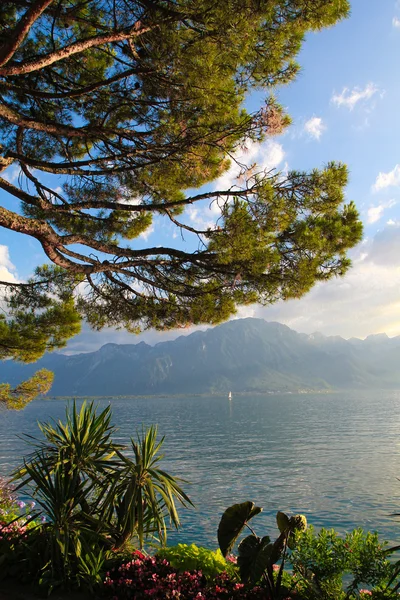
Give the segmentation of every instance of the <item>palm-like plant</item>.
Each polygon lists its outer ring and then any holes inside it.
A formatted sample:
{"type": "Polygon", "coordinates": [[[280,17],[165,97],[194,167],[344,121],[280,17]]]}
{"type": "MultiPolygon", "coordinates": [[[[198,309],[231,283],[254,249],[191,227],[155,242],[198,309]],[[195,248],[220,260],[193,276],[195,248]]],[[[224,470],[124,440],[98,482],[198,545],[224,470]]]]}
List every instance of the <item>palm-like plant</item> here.
{"type": "Polygon", "coordinates": [[[111,424],[111,410],[109,406],[98,414],[95,405],[84,403],[78,412],[75,402],[70,412],[67,408],[66,422],[48,423],[38,425],[45,439],[29,438],[35,449],[13,476],[19,482],[17,489],[24,488],[36,501],[46,515],[47,522],[40,532],[35,532],[35,544],[44,544],[45,561],[41,568],[42,572],[50,573],[52,579],[64,582],[71,581],[79,572],[84,572],[93,561],[85,559],[98,555],[107,556],[107,551],[120,549],[135,536],[143,547],[145,538],[156,533],[161,543],[165,543],[168,525],[180,526],[176,505],[176,500],[184,506],[193,504],[180,487],[180,481],[159,468],[159,463],[163,456],[160,451],[164,438],[157,442],[157,427],[150,427],[137,441],[131,440],[133,459],[123,453],[124,447],[113,442],[111,435],[116,431],[111,424]]]}
{"type": "MultiPolygon", "coordinates": [[[[25,463],[29,462],[30,458],[35,458],[40,452],[54,468],[62,463],[68,472],[77,471],[88,477],[95,477],[111,468],[111,460],[115,455],[117,450],[124,447],[113,443],[111,436],[117,429],[111,425],[111,406],[107,407],[98,414],[93,402],[89,404],[83,403],[78,414],[75,401],[71,411],[67,407],[66,414],[66,422],[47,423],[39,424],[39,428],[45,439],[40,441],[32,436],[24,436],[36,449],[25,463]]],[[[17,474],[23,475],[24,467],[17,474]]]]}
{"type": "Polygon", "coordinates": [[[30,462],[25,463],[25,481],[29,480],[36,501],[46,515],[47,521],[45,525],[32,531],[28,539],[28,547],[41,556],[42,561],[38,569],[40,575],[39,580],[47,579],[51,588],[55,582],[66,582],[74,579],[74,572],[81,556],[83,546],[87,552],[96,537],[90,530],[85,513],[81,508],[89,488],[76,471],[70,471],[65,469],[62,463],[51,465],[47,455],[39,452],[30,462]]]}
{"type": "Polygon", "coordinates": [[[112,483],[102,503],[101,519],[109,524],[116,547],[120,548],[131,538],[133,532],[137,535],[141,548],[147,536],[157,533],[161,543],[165,545],[167,530],[167,521],[178,529],[180,522],[176,507],[176,500],[185,506],[193,505],[190,499],[183,491],[179,484],[180,480],[173,477],[157,466],[163,457],[159,452],[164,441],[164,437],[157,443],[157,427],[152,426],[139,437],[137,441],[131,438],[131,444],[134,456],[133,460],[117,449],[117,453],[120,463],[112,478],[112,483]]]}

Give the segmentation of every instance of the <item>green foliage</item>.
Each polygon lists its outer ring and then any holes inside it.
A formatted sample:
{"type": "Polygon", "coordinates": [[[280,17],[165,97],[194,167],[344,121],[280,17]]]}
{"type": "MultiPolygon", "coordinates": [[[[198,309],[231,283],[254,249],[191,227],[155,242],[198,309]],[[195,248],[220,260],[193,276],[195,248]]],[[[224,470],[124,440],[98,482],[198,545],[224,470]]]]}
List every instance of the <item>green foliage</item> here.
{"type": "Polygon", "coordinates": [[[231,550],[235,542],[246,525],[253,532],[241,541],[238,547],[238,564],[241,580],[246,583],[256,584],[260,582],[264,584],[271,599],[279,599],[284,589],[283,582],[283,572],[288,548],[294,547],[295,533],[307,529],[307,521],[305,515],[295,515],[290,518],[282,512],[278,512],[276,517],[280,536],[272,543],[269,535],[259,538],[249,526],[248,521],[263,510],[259,507],[255,507],[254,503],[248,501],[241,504],[237,504],[228,508],[222,516],[218,530],[218,539],[221,550],[224,557],[231,550]],[[273,573],[277,561],[281,561],[277,574],[273,573]]]}
{"type": "Polygon", "coordinates": [[[193,505],[188,496],[184,493],[179,484],[180,480],[160,469],[158,463],[163,457],[159,452],[164,440],[157,441],[157,427],[151,426],[148,430],[143,432],[136,441],[131,437],[131,448],[133,452],[134,460],[123,454],[117,448],[116,453],[119,461],[109,479],[112,488],[101,498],[101,508],[99,514],[99,522],[108,526],[108,534],[114,541],[114,547],[121,548],[136,534],[140,547],[143,547],[144,539],[149,536],[158,535],[158,541],[165,545],[167,536],[167,522],[177,528],[180,524],[175,502],[179,502],[183,505],[193,505]]]}
{"type": "Polygon", "coordinates": [[[23,409],[30,402],[39,395],[46,394],[50,389],[54,378],[53,373],[45,369],[41,369],[34,374],[31,378],[18,385],[12,390],[10,384],[0,384],[0,407],[4,407],[8,409],[19,410],[23,409]]]}
{"type": "Polygon", "coordinates": [[[14,490],[8,481],[0,477],[0,520],[4,522],[9,522],[20,516],[17,504],[16,505],[17,500],[14,494],[14,490]]]}
{"type": "MultiPolygon", "coordinates": [[[[34,275],[26,284],[11,286],[7,299],[9,308],[8,315],[0,315],[0,360],[11,358],[26,363],[34,362],[46,352],[64,347],[69,338],[79,333],[81,328],[81,316],[75,307],[74,292],[82,277],[68,277],[60,267],[45,265],[36,269],[34,275]]],[[[42,368],[30,378],[12,389],[10,384],[0,384],[0,406],[20,410],[39,395],[46,394],[50,389],[54,378],[52,372],[42,368]]]]}
{"type": "Polygon", "coordinates": [[[73,296],[75,288],[81,280],[81,277],[72,278],[66,275],[64,271],[58,267],[45,265],[36,269],[33,277],[29,279],[26,285],[11,287],[11,291],[8,297],[9,312],[7,317],[0,315],[0,359],[12,358],[24,362],[34,362],[47,351],[63,348],[70,337],[80,332],[81,324],[81,317],[76,309],[73,296]]]}
{"type": "Polygon", "coordinates": [[[162,457],[159,453],[163,440],[156,442],[157,429],[152,427],[135,441],[131,440],[133,459],[123,453],[124,448],[111,440],[116,428],[111,425],[111,410],[109,406],[99,414],[93,404],[84,403],[78,413],[75,403],[67,413],[65,422],[40,424],[44,441],[29,438],[35,449],[14,476],[18,489],[23,489],[33,497],[46,517],[46,523],[29,533],[26,543],[28,556],[35,558],[30,572],[39,584],[50,590],[56,586],[92,586],[99,583],[104,564],[136,538],[140,544],[148,537],[158,533],[161,541],[165,542],[168,522],[179,527],[179,520],[175,503],[192,504],[179,485],[178,480],[159,468],[158,463],[162,457]]]}
{"type": "Polygon", "coordinates": [[[240,504],[236,504],[226,509],[222,516],[218,529],[218,542],[222,553],[225,557],[231,552],[236,541],[245,526],[249,520],[261,512],[262,508],[255,506],[251,501],[247,501],[240,504]]]}
{"type": "Polygon", "coordinates": [[[333,530],[322,529],[317,535],[311,526],[306,530],[296,535],[296,545],[289,558],[297,584],[296,588],[301,598],[305,600],[338,600],[359,597],[360,590],[374,588],[372,597],[379,598],[390,598],[395,596],[387,585],[391,574],[392,568],[387,558],[387,550],[384,544],[380,543],[376,533],[364,532],[359,528],[341,537],[333,530]]]}
{"type": "Polygon", "coordinates": [[[32,361],[48,350],[60,347],[79,330],[79,319],[85,319],[92,327],[167,328],[202,323],[216,324],[232,315],[240,305],[258,302],[267,304],[304,295],[315,282],[344,274],[350,265],[346,252],[361,239],[361,224],[353,204],[343,206],[347,169],[338,162],[310,172],[258,173],[256,165],[244,170],[237,187],[196,194],[193,190],[216,179],[229,168],[231,157],[246,144],[260,142],[283,131],[291,121],[270,90],[292,81],[300,67],[295,61],[307,32],[330,26],[349,15],[348,0],[294,0],[246,1],[182,0],[176,3],[115,0],[84,3],[55,0],[35,14],[22,3],[3,2],[0,11],[0,121],[0,172],[15,163],[21,167],[21,178],[15,185],[0,176],[0,188],[22,202],[19,213],[0,206],[0,226],[34,237],[56,268],[43,282],[43,268],[26,284],[20,284],[10,301],[13,313],[0,326],[0,341],[4,340],[5,356],[32,361]],[[139,247],[139,243],[127,244],[154,226],[161,228],[167,223],[189,238],[184,251],[177,246],[139,247]],[[222,216],[205,231],[178,218],[186,207],[197,204],[201,210],[217,202],[222,216]],[[265,103],[252,115],[242,108],[246,95],[254,89],[265,89],[265,103]],[[62,178],[62,190],[52,190],[46,183],[49,173],[62,178]],[[66,297],[59,283],[75,292],[66,297]]]}
{"type": "Polygon", "coordinates": [[[232,562],[225,560],[220,550],[213,551],[203,547],[199,547],[194,544],[178,544],[178,545],[161,549],[157,553],[157,558],[167,560],[171,566],[181,572],[188,571],[200,570],[208,580],[212,580],[219,574],[226,571],[233,578],[237,573],[237,569],[232,562]]]}

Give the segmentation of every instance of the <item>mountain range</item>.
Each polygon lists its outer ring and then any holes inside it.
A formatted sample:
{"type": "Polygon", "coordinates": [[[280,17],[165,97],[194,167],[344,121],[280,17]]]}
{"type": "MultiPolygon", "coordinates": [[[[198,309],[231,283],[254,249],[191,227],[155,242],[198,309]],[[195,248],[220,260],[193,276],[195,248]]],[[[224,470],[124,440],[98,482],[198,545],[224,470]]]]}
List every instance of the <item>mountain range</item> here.
{"type": "Polygon", "coordinates": [[[250,318],[230,321],[217,327],[151,346],[143,342],[136,344],[106,344],[97,351],[69,356],[58,353],[48,354],[35,364],[25,365],[11,361],[0,363],[0,380],[14,385],[27,378],[40,368],[47,368],[56,373],[51,396],[87,396],[205,394],[244,393],[286,392],[324,390],[400,388],[400,336],[391,338],[384,334],[372,335],[363,340],[353,338],[346,340],[338,336],[328,337],[318,333],[309,335],[296,332],[283,324],[250,318]]]}

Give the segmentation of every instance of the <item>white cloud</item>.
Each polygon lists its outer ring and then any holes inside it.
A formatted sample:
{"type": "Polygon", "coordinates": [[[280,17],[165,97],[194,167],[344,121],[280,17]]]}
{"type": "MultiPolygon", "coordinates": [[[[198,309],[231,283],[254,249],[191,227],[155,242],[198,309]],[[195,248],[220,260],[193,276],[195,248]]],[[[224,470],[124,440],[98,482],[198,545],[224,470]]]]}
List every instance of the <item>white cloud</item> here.
{"type": "Polygon", "coordinates": [[[268,170],[275,169],[281,164],[285,156],[285,153],[281,144],[271,140],[261,146],[261,149],[259,154],[260,158],[259,163],[262,169],[268,170]]]}
{"type": "Polygon", "coordinates": [[[0,265],[12,270],[15,270],[15,266],[13,264],[10,259],[8,247],[4,245],[0,245],[0,265]]]}
{"type": "MultiPolygon", "coordinates": [[[[365,240],[352,252],[353,266],[344,278],[337,278],[317,285],[302,299],[278,303],[267,308],[257,305],[241,307],[235,318],[254,317],[281,322],[300,332],[311,333],[318,331],[326,335],[340,335],[346,338],[354,336],[362,338],[374,333],[385,332],[389,335],[400,335],[400,223],[393,223],[377,233],[374,238],[365,240]]],[[[197,327],[160,333],[151,331],[136,336],[123,331],[106,330],[94,333],[84,326],[82,334],[68,344],[68,352],[82,352],[97,349],[106,342],[123,343],[136,343],[143,341],[152,344],[173,339],[183,334],[186,335],[200,328],[197,327]]]]}
{"type": "Polygon", "coordinates": [[[269,321],[277,321],[283,323],[296,330],[307,333],[318,331],[326,335],[340,335],[344,337],[364,337],[373,333],[385,332],[390,335],[400,335],[400,225],[391,225],[378,232],[373,239],[367,240],[353,251],[353,266],[344,278],[338,278],[316,285],[308,295],[299,300],[293,300],[282,302],[270,307],[252,306],[252,315],[247,308],[247,316],[261,317],[269,321]]]}
{"type": "Polygon", "coordinates": [[[367,212],[367,222],[370,224],[377,222],[382,216],[384,209],[385,208],[381,205],[374,207],[370,207],[367,212]]]}
{"type": "Polygon", "coordinates": [[[10,183],[15,183],[19,176],[21,172],[21,170],[19,166],[14,164],[9,167],[2,173],[2,177],[8,181],[10,183]]]}
{"type": "Polygon", "coordinates": [[[399,28],[400,30],[400,20],[397,16],[393,17],[392,24],[395,28],[399,28]]]}
{"type": "MultiPolygon", "coordinates": [[[[249,141],[245,147],[237,151],[232,159],[230,167],[224,174],[217,179],[213,185],[213,190],[222,190],[237,189],[241,184],[243,179],[251,175],[253,167],[256,172],[271,171],[278,168],[284,160],[285,153],[281,144],[271,139],[261,144],[255,142],[249,141]]],[[[186,212],[190,222],[198,229],[205,230],[210,227],[213,228],[217,219],[221,216],[221,207],[216,200],[209,205],[201,207],[190,207],[186,212]]],[[[288,170],[286,162],[282,167],[282,171],[288,170]]]]}
{"type": "Polygon", "coordinates": [[[382,203],[376,206],[371,206],[367,211],[367,222],[370,224],[374,223],[380,220],[385,210],[394,206],[396,202],[393,198],[387,202],[382,203]]]}
{"type": "Polygon", "coordinates": [[[155,230],[154,224],[152,224],[144,231],[139,235],[139,238],[145,240],[143,241],[147,241],[148,240],[150,236],[155,230]]]}
{"type": "MultiPolygon", "coordinates": [[[[367,101],[379,92],[379,88],[373,83],[371,82],[366,85],[367,86],[363,89],[359,87],[355,87],[350,90],[349,88],[345,87],[340,94],[334,94],[330,100],[339,107],[343,106],[349,109],[349,110],[353,110],[356,104],[362,101],[364,102],[367,101]]],[[[381,96],[383,93],[381,91],[381,96]]]]}
{"type": "Polygon", "coordinates": [[[255,142],[249,141],[244,149],[238,150],[233,157],[230,168],[217,180],[213,186],[215,190],[223,190],[228,189],[239,184],[243,169],[243,166],[250,168],[255,164],[257,171],[269,171],[277,168],[282,162],[285,156],[285,153],[281,144],[271,139],[261,144],[255,142]]]}
{"type": "Polygon", "coordinates": [[[304,127],[304,131],[313,138],[319,140],[323,132],[326,130],[326,126],[323,122],[322,117],[312,117],[305,123],[304,127]]]}
{"type": "MultiPolygon", "coordinates": [[[[371,242],[368,256],[368,260],[376,265],[395,267],[400,267],[400,225],[395,223],[385,228],[378,231],[371,242]]],[[[399,300],[400,298],[400,289],[399,291],[399,300]]]]}
{"type": "Polygon", "coordinates": [[[189,224],[198,230],[202,230],[204,231],[210,228],[214,228],[215,222],[215,216],[213,212],[209,207],[192,206],[187,209],[186,213],[189,219],[189,224]]]}
{"type": "Polygon", "coordinates": [[[13,282],[17,282],[18,280],[16,277],[16,268],[10,259],[8,247],[4,245],[0,245],[0,281],[13,282]]]}
{"type": "Polygon", "coordinates": [[[3,282],[8,282],[13,283],[17,282],[17,280],[13,274],[5,267],[4,266],[0,266],[0,281],[3,282]]]}
{"type": "MultiPolygon", "coordinates": [[[[297,331],[309,334],[318,331],[326,335],[340,335],[346,338],[353,337],[364,337],[374,333],[385,332],[389,335],[400,335],[400,225],[391,225],[380,232],[373,238],[364,242],[353,251],[353,266],[344,278],[338,278],[316,285],[309,294],[301,299],[278,303],[267,308],[257,305],[241,307],[235,318],[254,317],[263,318],[269,321],[277,321],[285,324],[297,331]]],[[[68,353],[94,351],[106,342],[123,343],[137,343],[141,341],[151,344],[174,339],[182,334],[186,335],[204,327],[195,327],[183,330],[170,331],[163,333],[150,331],[136,336],[123,331],[105,330],[101,332],[93,332],[84,327],[82,334],[68,344],[68,353]]]]}
{"type": "Polygon", "coordinates": [[[150,345],[173,340],[182,335],[188,335],[194,331],[207,329],[205,326],[196,326],[182,329],[159,331],[149,330],[136,335],[125,330],[116,330],[112,328],[106,328],[100,331],[95,331],[89,328],[90,327],[83,322],[82,332],[69,341],[66,349],[62,353],[69,355],[88,352],[94,352],[106,343],[125,344],[136,344],[143,342],[150,345]]]}
{"type": "Polygon", "coordinates": [[[396,164],[392,171],[385,173],[380,171],[373,186],[372,190],[376,192],[388,187],[396,186],[400,186],[400,164],[396,164]]]}

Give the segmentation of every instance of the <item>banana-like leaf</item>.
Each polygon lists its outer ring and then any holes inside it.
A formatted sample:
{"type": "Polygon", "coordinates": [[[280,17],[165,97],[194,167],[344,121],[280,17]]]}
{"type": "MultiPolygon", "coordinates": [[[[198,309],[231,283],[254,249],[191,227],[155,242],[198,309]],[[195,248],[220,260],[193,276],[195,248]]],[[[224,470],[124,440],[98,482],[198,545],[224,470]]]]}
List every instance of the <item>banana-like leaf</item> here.
{"type": "Polygon", "coordinates": [[[221,552],[225,558],[232,549],[235,542],[248,521],[263,510],[262,508],[256,507],[254,503],[247,500],[246,502],[234,505],[230,507],[223,513],[218,529],[218,541],[221,552]]]}

